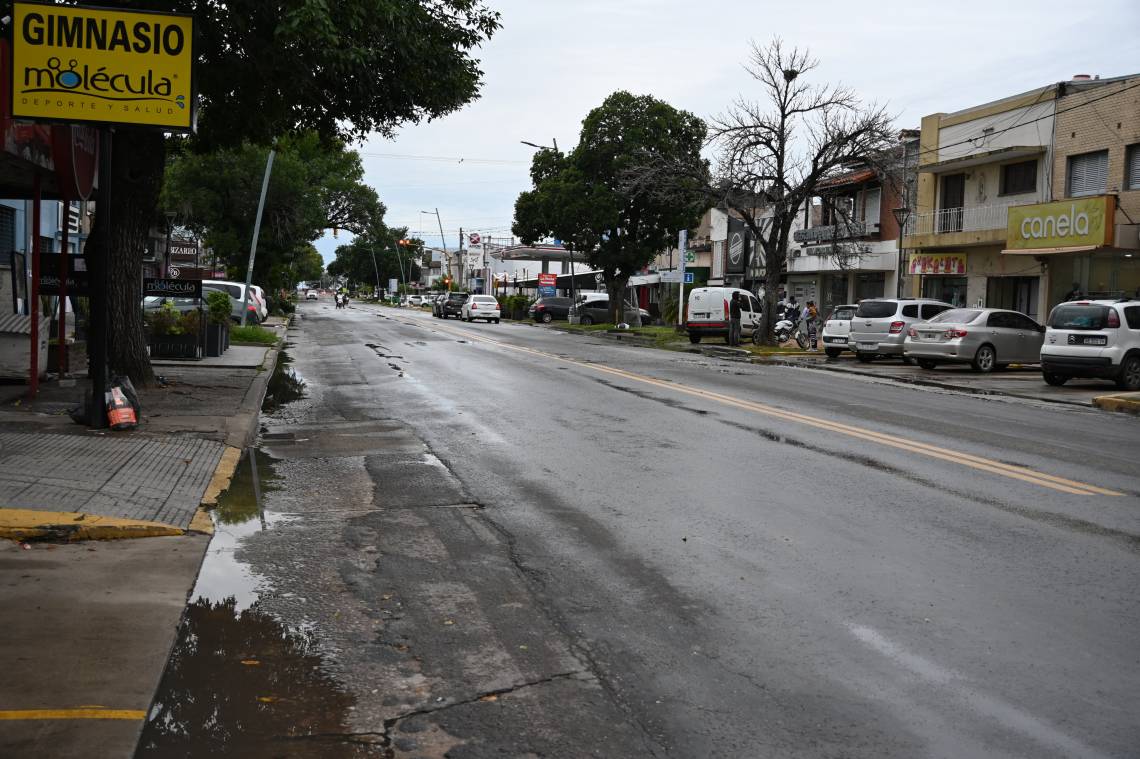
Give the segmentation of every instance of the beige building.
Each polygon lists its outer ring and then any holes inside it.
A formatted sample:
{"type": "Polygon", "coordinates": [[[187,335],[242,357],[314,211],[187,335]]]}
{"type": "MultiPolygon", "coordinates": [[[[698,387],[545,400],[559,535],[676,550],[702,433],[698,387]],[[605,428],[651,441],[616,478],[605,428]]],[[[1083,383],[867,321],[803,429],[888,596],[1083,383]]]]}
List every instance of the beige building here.
{"type": "MultiPolygon", "coordinates": [[[[1041,256],[1047,267],[1048,304],[1052,306],[1064,299],[1075,283],[1089,297],[1115,297],[1140,294],[1140,74],[1113,80],[1099,80],[1067,86],[1057,103],[1051,191],[1053,199],[1087,199],[1092,205],[1105,205],[1106,223],[1103,239],[1091,239],[1095,232],[1090,230],[1089,239],[1057,239],[1041,256]],[[1091,249],[1071,251],[1061,249],[1077,247],[1091,249]]],[[[1067,213],[1074,215],[1072,202],[1067,213]]]]}
{"type": "Polygon", "coordinates": [[[938,298],[959,305],[979,305],[1017,309],[1039,320],[1078,283],[1083,293],[1109,297],[1135,288],[1131,253],[1140,243],[1128,228],[1137,216],[1133,187],[1140,187],[1140,165],[1137,158],[1140,76],[1107,80],[1078,78],[952,113],[927,115],[922,122],[915,211],[907,227],[904,246],[913,295],[938,298]],[[1033,219],[1041,216],[1039,224],[1052,223],[1054,234],[1065,213],[1045,204],[1069,198],[1081,199],[1082,210],[1070,203],[1069,214],[1109,214],[1100,239],[1082,222],[1080,235],[1073,219],[1061,224],[1065,234],[1044,237],[1045,226],[1035,229],[1033,219]]]}

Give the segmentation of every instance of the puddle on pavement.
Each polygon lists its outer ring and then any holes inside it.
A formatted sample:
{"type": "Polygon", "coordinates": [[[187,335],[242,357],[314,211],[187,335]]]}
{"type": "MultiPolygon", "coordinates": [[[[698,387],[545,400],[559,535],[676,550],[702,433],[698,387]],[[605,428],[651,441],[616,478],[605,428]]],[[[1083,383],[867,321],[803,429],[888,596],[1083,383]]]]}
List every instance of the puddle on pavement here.
{"type": "Polygon", "coordinates": [[[305,394],[305,380],[293,366],[288,352],[283,349],[280,353],[272,375],[268,383],[265,397],[261,409],[266,412],[271,412],[286,404],[303,398],[305,394]]]}
{"type": "Polygon", "coordinates": [[[292,518],[263,509],[263,496],[277,488],[272,457],[254,449],[254,460],[244,457],[230,485],[214,510],[215,532],[183,620],[137,750],[136,757],[241,756],[255,759],[275,757],[329,757],[350,759],[388,755],[379,735],[349,735],[349,718],[356,702],[324,670],[311,629],[291,629],[259,607],[258,597],[269,589],[266,580],[234,556],[244,540],[292,518]],[[254,488],[256,467],[259,491],[254,488]]]}
{"type": "Polygon", "coordinates": [[[239,611],[232,599],[216,603],[203,598],[187,607],[179,635],[141,737],[136,757],[181,757],[226,756],[258,758],[281,757],[379,757],[387,754],[379,736],[349,736],[349,718],[355,702],[324,670],[310,635],[283,628],[277,620],[254,607],[239,611]]]}

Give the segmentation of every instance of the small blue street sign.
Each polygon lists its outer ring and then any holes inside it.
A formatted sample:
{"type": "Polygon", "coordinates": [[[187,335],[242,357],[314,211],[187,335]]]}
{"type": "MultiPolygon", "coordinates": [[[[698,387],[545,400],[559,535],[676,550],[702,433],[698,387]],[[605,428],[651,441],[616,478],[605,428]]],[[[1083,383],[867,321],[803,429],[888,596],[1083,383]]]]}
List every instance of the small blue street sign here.
{"type": "Polygon", "coordinates": [[[685,272],[684,277],[684,284],[694,284],[694,272],[685,272]]]}

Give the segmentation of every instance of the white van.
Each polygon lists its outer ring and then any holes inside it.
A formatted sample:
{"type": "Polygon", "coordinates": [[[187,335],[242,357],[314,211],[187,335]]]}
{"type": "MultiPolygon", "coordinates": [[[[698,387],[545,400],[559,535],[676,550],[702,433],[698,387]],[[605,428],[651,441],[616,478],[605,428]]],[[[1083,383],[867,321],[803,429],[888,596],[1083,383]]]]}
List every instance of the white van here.
{"type": "Polygon", "coordinates": [[[727,343],[729,330],[730,312],[730,300],[735,292],[741,294],[745,297],[741,304],[741,331],[742,339],[747,339],[760,324],[762,316],[762,307],[757,297],[747,290],[730,287],[699,287],[692,290],[689,295],[686,328],[691,343],[699,343],[703,337],[724,337],[727,343]]]}

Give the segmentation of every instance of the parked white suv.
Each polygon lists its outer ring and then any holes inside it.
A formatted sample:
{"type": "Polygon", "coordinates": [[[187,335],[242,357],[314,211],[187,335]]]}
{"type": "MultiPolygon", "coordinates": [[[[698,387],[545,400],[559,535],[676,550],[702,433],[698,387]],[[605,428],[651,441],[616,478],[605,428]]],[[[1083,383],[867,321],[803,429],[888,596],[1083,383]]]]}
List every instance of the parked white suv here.
{"type": "Polygon", "coordinates": [[[1073,377],[1112,379],[1121,390],[1140,391],[1140,298],[1119,300],[1094,300],[1065,302],[1055,307],[1049,315],[1040,357],[1044,382],[1059,387],[1073,377]]]}
{"type": "Polygon", "coordinates": [[[953,306],[947,303],[931,299],[884,298],[861,301],[850,323],[849,346],[856,354],[858,360],[865,363],[872,361],[876,356],[900,356],[906,364],[911,364],[914,360],[904,356],[904,343],[909,327],[916,322],[928,320],[953,306]]]}

